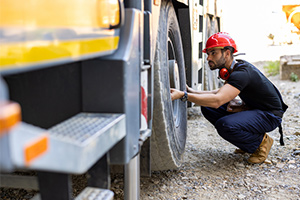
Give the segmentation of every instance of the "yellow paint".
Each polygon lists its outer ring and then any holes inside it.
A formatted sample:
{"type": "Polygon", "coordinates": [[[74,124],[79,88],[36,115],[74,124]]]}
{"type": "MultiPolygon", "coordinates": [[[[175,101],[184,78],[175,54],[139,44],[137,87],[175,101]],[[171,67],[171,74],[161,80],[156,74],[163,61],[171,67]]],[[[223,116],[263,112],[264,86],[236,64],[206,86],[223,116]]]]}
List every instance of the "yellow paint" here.
{"type": "Polygon", "coordinates": [[[31,1],[23,0],[0,0],[0,27],[25,27],[29,28],[44,27],[61,27],[66,28],[70,27],[109,28],[109,25],[117,25],[119,22],[119,7],[118,0],[29,0],[31,1]]]}
{"type": "Polygon", "coordinates": [[[77,59],[82,56],[95,53],[99,53],[107,51],[111,51],[117,49],[118,45],[119,37],[117,36],[111,36],[113,37],[108,37],[93,39],[78,40],[66,41],[29,41],[21,43],[9,43],[1,45],[0,52],[0,69],[4,67],[7,68],[7,67],[20,66],[34,63],[39,62],[43,62],[52,61],[56,59],[60,59],[69,58],[77,59]]]}

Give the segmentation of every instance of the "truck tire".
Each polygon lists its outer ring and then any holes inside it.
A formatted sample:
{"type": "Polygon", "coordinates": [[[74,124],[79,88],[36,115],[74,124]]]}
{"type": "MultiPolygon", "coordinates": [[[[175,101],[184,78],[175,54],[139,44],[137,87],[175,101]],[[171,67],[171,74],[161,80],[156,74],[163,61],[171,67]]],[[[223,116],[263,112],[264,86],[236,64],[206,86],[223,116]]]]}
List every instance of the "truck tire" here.
{"type": "Polygon", "coordinates": [[[174,169],[178,168],[181,164],[186,142],[187,122],[187,103],[180,100],[171,101],[170,92],[170,87],[184,91],[186,86],[186,81],[184,59],[181,36],[175,11],[171,2],[162,2],[160,13],[160,17],[157,40],[154,64],[154,97],[153,120],[153,126],[151,140],[151,166],[152,170],[161,170],[174,169]]]}

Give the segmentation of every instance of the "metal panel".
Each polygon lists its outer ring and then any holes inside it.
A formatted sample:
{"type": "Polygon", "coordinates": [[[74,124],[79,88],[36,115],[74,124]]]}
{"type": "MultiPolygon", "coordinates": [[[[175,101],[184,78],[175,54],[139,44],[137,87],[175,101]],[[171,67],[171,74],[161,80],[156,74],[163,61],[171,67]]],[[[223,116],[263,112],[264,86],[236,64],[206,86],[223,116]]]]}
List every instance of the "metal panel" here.
{"type": "Polygon", "coordinates": [[[152,47],[153,47],[151,43],[152,39],[152,17],[150,12],[149,11],[145,11],[144,14],[144,62],[146,62],[148,64],[152,65],[152,57],[153,59],[152,52],[152,47]]]}
{"type": "Polygon", "coordinates": [[[186,69],[186,78],[188,85],[192,86],[192,53],[191,48],[192,50],[192,45],[191,30],[190,23],[186,23],[190,21],[189,10],[189,8],[180,8],[182,9],[178,9],[178,19],[180,27],[182,41],[184,52],[184,57],[186,69]]]}
{"type": "Polygon", "coordinates": [[[7,83],[9,90],[10,100],[20,103],[22,110],[22,120],[27,123],[47,129],[56,124],[80,112],[81,112],[81,62],[76,62],[60,66],[13,75],[5,76],[3,77],[7,83]]]}
{"type": "Polygon", "coordinates": [[[8,96],[7,87],[4,81],[1,76],[1,72],[0,75],[0,101],[4,101],[8,99],[8,96]]]}
{"type": "Polygon", "coordinates": [[[88,186],[92,187],[103,188],[109,189],[110,187],[111,180],[110,177],[110,169],[108,163],[109,165],[109,157],[106,155],[105,155],[95,163],[89,170],[87,174],[88,180],[88,186]]]}
{"type": "Polygon", "coordinates": [[[142,17],[142,13],[136,10],[132,9],[126,9],[125,17],[125,24],[121,30],[121,34],[119,48],[116,53],[111,56],[107,57],[107,60],[112,62],[111,63],[112,68],[116,64],[121,65],[124,71],[122,79],[124,85],[119,87],[124,87],[124,106],[126,117],[126,137],[115,147],[110,151],[110,155],[111,163],[116,164],[123,164],[127,163],[137,154],[139,150],[139,146],[140,122],[140,113],[141,115],[140,106],[140,72],[142,64],[142,55],[140,51],[141,46],[141,42],[140,37],[142,37],[143,33],[140,26],[140,17],[142,17]],[[120,61],[116,63],[111,61],[120,61]]]}
{"type": "Polygon", "coordinates": [[[188,83],[193,89],[201,90],[201,86],[198,80],[198,72],[202,66],[202,59],[201,57],[202,53],[202,49],[198,48],[202,45],[203,25],[203,7],[198,0],[189,1],[190,5],[188,8],[184,8],[178,9],[178,14],[181,33],[183,44],[184,49],[185,63],[187,67],[187,72],[186,74],[188,83]],[[189,23],[185,23],[188,21],[189,23]]]}
{"type": "Polygon", "coordinates": [[[72,188],[71,175],[69,174],[58,173],[48,172],[38,172],[38,177],[40,194],[42,200],[55,200],[53,199],[62,200],[70,200],[72,197],[72,188]]]}
{"type": "Polygon", "coordinates": [[[14,167],[11,158],[9,138],[9,133],[5,133],[4,135],[0,137],[0,171],[10,172],[13,171],[14,167]]]}

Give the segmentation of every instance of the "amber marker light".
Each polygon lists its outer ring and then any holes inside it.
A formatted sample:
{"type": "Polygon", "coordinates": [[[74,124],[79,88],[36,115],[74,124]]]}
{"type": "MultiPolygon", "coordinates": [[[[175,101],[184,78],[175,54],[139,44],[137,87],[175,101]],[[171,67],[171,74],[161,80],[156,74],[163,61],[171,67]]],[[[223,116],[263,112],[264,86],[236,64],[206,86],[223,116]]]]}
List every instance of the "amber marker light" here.
{"type": "Polygon", "coordinates": [[[19,104],[14,102],[0,102],[0,136],[5,133],[16,124],[21,120],[21,109],[19,104]]]}
{"type": "Polygon", "coordinates": [[[47,151],[48,147],[48,136],[49,135],[45,134],[41,136],[40,137],[35,139],[36,140],[31,141],[25,145],[24,150],[24,156],[25,164],[28,165],[35,159],[47,151]]]}

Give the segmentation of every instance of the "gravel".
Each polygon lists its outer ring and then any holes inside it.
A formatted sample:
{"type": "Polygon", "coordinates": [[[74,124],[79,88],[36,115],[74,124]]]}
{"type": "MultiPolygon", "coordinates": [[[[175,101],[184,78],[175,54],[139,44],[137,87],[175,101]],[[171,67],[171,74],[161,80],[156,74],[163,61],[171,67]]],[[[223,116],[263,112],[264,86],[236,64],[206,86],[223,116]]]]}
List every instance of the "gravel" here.
{"type": "MultiPolygon", "coordinates": [[[[268,134],[274,139],[274,143],[268,158],[263,164],[249,164],[247,161],[249,154],[233,154],[236,147],[224,140],[219,136],[214,128],[201,114],[200,107],[189,108],[188,117],[188,134],[185,153],[182,166],[177,170],[172,170],[153,172],[151,177],[141,177],[141,200],[156,199],[166,200],[193,199],[222,199],[239,200],[243,199],[280,200],[285,199],[300,200],[300,125],[299,121],[300,117],[300,82],[280,81],[278,75],[269,78],[278,88],[281,92],[285,101],[290,106],[285,114],[282,123],[284,135],[285,146],[280,146],[279,141],[280,135],[277,128],[268,134]]],[[[0,199],[19,200],[26,200],[31,198],[36,191],[17,190],[13,189],[0,188],[0,199]]],[[[112,175],[112,189],[115,193],[115,199],[123,199],[123,176],[119,174],[112,175]]],[[[74,185],[74,193],[78,193],[83,184],[85,175],[75,179],[73,177],[74,185]]],[[[264,63],[258,63],[259,66],[264,63]]]]}

